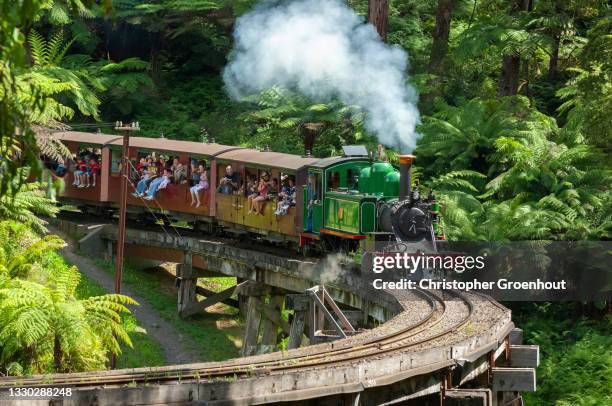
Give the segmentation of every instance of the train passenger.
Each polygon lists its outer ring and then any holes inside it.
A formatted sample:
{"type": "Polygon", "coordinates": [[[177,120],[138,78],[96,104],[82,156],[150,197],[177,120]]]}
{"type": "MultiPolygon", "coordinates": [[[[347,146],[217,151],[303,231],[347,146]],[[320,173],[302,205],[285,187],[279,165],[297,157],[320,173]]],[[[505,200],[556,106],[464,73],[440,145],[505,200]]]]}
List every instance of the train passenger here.
{"type": "Polygon", "coordinates": [[[224,194],[232,194],[239,189],[238,180],[238,174],[234,172],[233,168],[229,164],[226,168],[226,172],[224,177],[220,181],[219,187],[218,187],[217,191],[224,194]]]}
{"type": "Polygon", "coordinates": [[[131,194],[135,197],[140,197],[144,196],[147,186],[151,181],[152,177],[152,173],[145,165],[142,176],[136,187],[136,192],[131,194]]]}
{"type": "Polygon", "coordinates": [[[85,187],[96,187],[96,185],[97,175],[100,168],[100,166],[96,160],[97,159],[91,158],[89,162],[86,173],[87,181],[87,186],[85,187]],[[94,182],[90,183],[90,181],[92,178],[94,182]]]}
{"type": "Polygon", "coordinates": [[[199,165],[199,169],[198,171],[200,175],[198,184],[190,188],[191,200],[191,206],[200,207],[201,203],[199,195],[200,191],[204,190],[204,191],[209,189],[208,175],[206,169],[203,165],[199,165]]]}
{"type": "Polygon", "coordinates": [[[268,199],[268,200],[272,200],[276,198],[279,192],[279,185],[278,178],[273,178],[271,182],[269,182],[268,199]]]}
{"type": "Polygon", "coordinates": [[[166,168],[166,160],[164,156],[162,155],[160,155],[158,159],[157,171],[160,176],[163,176],[164,172],[164,171],[166,168]]]}
{"type": "Polygon", "coordinates": [[[186,183],[186,177],[187,175],[185,166],[181,163],[177,157],[175,157],[173,161],[173,163],[171,169],[173,173],[174,181],[177,184],[182,184],[186,183]]]}
{"type": "Polygon", "coordinates": [[[200,179],[200,174],[198,170],[197,161],[193,160],[191,162],[191,187],[195,186],[199,183],[200,179]]]}
{"type": "Polygon", "coordinates": [[[162,167],[164,170],[168,170],[171,172],[173,172],[172,165],[173,167],[173,160],[172,160],[167,156],[165,155],[160,156],[163,158],[164,162],[162,166],[162,167]]]}
{"type": "Polygon", "coordinates": [[[244,192],[247,196],[249,210],[252,206],[252,199],[258,196],[257,188],[258,184],[255,175],[249,174],[248,177],[248,181],[247,179],[246,185],[242,185],[246,192],[244,192]]]}
{"type": "Polygon", "coordinates": [[[144,169],[148,166],[147,161],[147,160],[145,157],[141,157],[138,163],[135,168],[139,175],[142,175],[144,171],[144,169]]]}
{"type": "Polygon", "coordinates": [[[152,177],[156,177],[158,175],[159,171],[159,163],[157,159],[153,156],[149,158],[148,163],[148,169],[152,177]]]}
{"type": "Polygon", "coordinates": [[[76,169],[74,173],[74,180],[73,185],[79,188],[84,188],[85,186],[85,176],[87,169],[87,165],[85,161],[82,156],[80,156],[77,162],[76,169]]]}
{"type": "Polygon", "coordinates": [[[264,203],[268,196],[270,185],[270,175],[264,171],[261,175],[257,190],[259,194],[251,200],[251,206],[249,209],[249,213],[253,213],[259,215],[263,215],[264,203]]]}
{"type": "Polygon", "coordinates": [[[171,171],[165,169],[162,176],[155,178],[151,183],[148,188],[146,194],[148,195],[142,199],[151,200],[155,199],[155,194],[161,189],[165,189],[170,182],[170,176],[172,175],[171,171]]]}
{"type": "Polygon", "coordinates": [[[309,173],[308,177],[307,192],[307,199],[308,203],[307,207],[306,232],[313,232],[313,205],[317,199],[316,180],[314,173],[309,173]]]}
{"type": "MultiPolygon", "coordinates": [[[[284,187],[279,194],[279,201],[277,205],[277,209],[275,212],[276,215],[286,215],[290,206],[295,205],[296,190],[294,184],[294,178],[286,176],[285,183],[284,187]]],[[[283,179],[283,177],[280,178],[283,179]]]]}
{"type": "Polygon", "coordinates": [[[61,177],[63,177],[66,173],[67,171],[65,163],[58,163],[55,169],[55,172],[56,176],[61,177]]]}

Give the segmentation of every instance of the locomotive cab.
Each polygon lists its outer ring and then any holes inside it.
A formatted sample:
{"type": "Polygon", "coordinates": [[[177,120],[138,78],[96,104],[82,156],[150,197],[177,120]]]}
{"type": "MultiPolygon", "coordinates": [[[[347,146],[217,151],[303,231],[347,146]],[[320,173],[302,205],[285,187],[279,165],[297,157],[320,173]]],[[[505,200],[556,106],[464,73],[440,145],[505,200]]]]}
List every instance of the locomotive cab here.
{"type": "Polygon", "coordinates": [[[378,240],[408,242],[430,241],[435,247],[435,239],[441,239],[438,224],[438,205],[432,193],[423,199],[418,188],[411,185],[411,167],[415,157],[411,155],[401,156],[399,169],[387,162],[373,160],[366,153],[358,156],[348,156],[324,159],[312,165],[309,169],[309,183],[304,186],[304,227],[301,240],[302,245],[313,242],[321,246],[322,250],[333,250],[342,249],[350,251],[356,249],[359,241],[371,235],[378,240]]]}

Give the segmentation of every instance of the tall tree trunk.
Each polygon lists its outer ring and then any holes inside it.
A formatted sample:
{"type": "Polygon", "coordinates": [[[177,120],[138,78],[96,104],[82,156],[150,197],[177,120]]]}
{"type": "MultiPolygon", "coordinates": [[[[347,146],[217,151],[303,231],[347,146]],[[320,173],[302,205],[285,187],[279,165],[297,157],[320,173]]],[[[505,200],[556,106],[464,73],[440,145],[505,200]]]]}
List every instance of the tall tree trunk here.
{"type": "Polygon", "coordinates": [[[160,53],[163,48],[164,38],[164,32],[157,32],[155,33],[151,33],[151,42],[149,68],[151,76],[154,81],[158,81],[161,68],[160,58],[159,60],[160,53]]]}
{"type": "Polygon", "coordinates": [[[389,0],[368,0],[368,20],[376,29],[383,41],[387,42],[388,26],[389,4],[389,0]]]}
{"type": "Polygon", "coordinates": [[[503,57],[502,65],[502,69],[499,86],[499,96],[506,96],[517,94],[519,86],[520,70],[521,57],[517,55],[509,55],[503,57]]]}
{"type": "Polygon", "coordinates": [[[522,62],[522,77],[524,82],[520,85],[520,89],[524,95],[530,98],[530,87],[529,89],[530,82],[529,61],[528,59],[523,59],[522,62]]]}
{"type": "Polygon", "coordinates": [[[557,76],[558,63],[559,55],[560,40],[560,36],[558,33],[553,36],[553,45],[552,52],[550,57],[549,64],[548,76],[549,80],[555,80],[557,76]]]}
{"type": "Polygon", "coordinates": [[[456,4],[456,0],[438,0],[438,4],[436,16],[436,24],[432,35],[433,41],[432,47],[430,55],[429,68],[430,73],[437,74],[441,73],[444,60],[448,50],[448,42],[451,25],[452,12],[456,4]]]}
{"type": "MultiPolygon", "coordinates": [[[[499,95],[502,96],[517,95],[519,88],[521,61],[521,57],[518,53],[511,55],[504,55],[502,62],[502,70],[499,82],[499,95]]],[[[532,4],[532,0],[514,0],[511,6],[510,15],[513,15],[520,11],[527,11],[531,10],[532,4]]]]}
{"type": "MultiPolygon", "coordinates": [[[[560,44],[561,34],[561,28],[555,28],[552,35],[553,39],[553,46],[549,62],[549,66],[548,75],[549,80],[555,80],[557,76],[558,65],[560,44]]],[[[556,0],[554,9],[557,16],[563,12],[562,7],[561,0],[556,0]]]]}

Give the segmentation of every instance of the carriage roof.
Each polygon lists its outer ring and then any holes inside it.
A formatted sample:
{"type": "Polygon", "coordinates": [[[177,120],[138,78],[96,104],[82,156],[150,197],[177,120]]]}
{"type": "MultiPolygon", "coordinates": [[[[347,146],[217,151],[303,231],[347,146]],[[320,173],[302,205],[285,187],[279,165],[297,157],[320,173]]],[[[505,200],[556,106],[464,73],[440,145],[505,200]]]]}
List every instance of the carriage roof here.
{"type": "Polygon", "coordinates": [[[218,155],[218,159],[240,162],[246,164],[251,164],[255,166],[268,167],[291,170],[295,171],[303,167],[311,165],[321,159],[310,157],[302,157],[297,155],[268,151],[261,151],[253,149],[236,149],[218,155]]]}
{"type": "MultiPolygon", "coordinates": [[[[130,147],[141,148],[151,150],[173,152],[180,152],[193,154],[213,157],[224,152],[241,148],[239,147],[231,146],[214,143],[206,143],[186,141],[167,139],[130,136],[130,147]]],[[[114,146],[121,146],[123,141],[121,135],[116,135],[89,133],[83,132],[68,131],[53,134],[60,140],[65,141],[71,141],[105,146],[109,145],[114,146]]]]}
{"type": "MultiPolygon", "coordinates": [[[[213,157],[227,161],[234,161],[249,165],[271,168],[287,169],[292,171],[321,162],[330,162],[343,158],[329,158],[323,159],[312,157],[302,157],[297,155],[268,151],[263,151],[219,144],[156,138],[130,136],[130,147],[161,151],[187,153],[213,157]]],[[[122,146],[122,136],[105,134],[73,131],[54,132],[53,136],[62,141],[70,141],[103,146],[122,146]]]]}

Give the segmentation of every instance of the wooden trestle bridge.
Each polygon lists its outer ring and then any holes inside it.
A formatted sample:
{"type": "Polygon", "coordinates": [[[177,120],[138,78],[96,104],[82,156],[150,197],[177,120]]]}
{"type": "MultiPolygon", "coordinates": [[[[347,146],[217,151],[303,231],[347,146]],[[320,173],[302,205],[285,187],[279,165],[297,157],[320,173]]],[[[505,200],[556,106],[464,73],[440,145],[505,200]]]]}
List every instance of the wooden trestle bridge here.
{"type": "MultiPolygon", "coordinates": [[[[522,345],[522,333],[513,324],[510,311],[491,299],[478,294],[453,291],[377,291],[361,277],[360,272],[336,258],[310,261],[253,246],[242,246],[216,238],[165,232],[155,229],[127,229],[125,256],[179,263],[176,276],[179,288],[177,311],[184,316],[195,314],[218,302],[240,307],[247,317],[241,358],[224,361],[170,366],[37,376],[0,378],[0,405],[142,405],[161,404],[242,405],[265,404],[370,405],[522,405],[521,391],[535,391],[535,369],[539,362],[539,347],[522,345]],[[68,387],[73,390],[70,397],[21,401],[4,396],[8,387],[68,387]],[[237,277],[238,285],[221,292],[208,292],[197,286],[197,278],[220,275],[237,277]],[[289,338],[288,350],[277,351],[277,331],[282,330],[289,338]],[[293,313],[288,322],[280,316],[283,307],[293,313]],[[197,295],[207,297],[198,302],[197,295]]],[[[112,257],[117,234],[115,225],[84,226],[61,220],[55,225],[80,236],[79,243],[83,251],[112,257]]]]}

